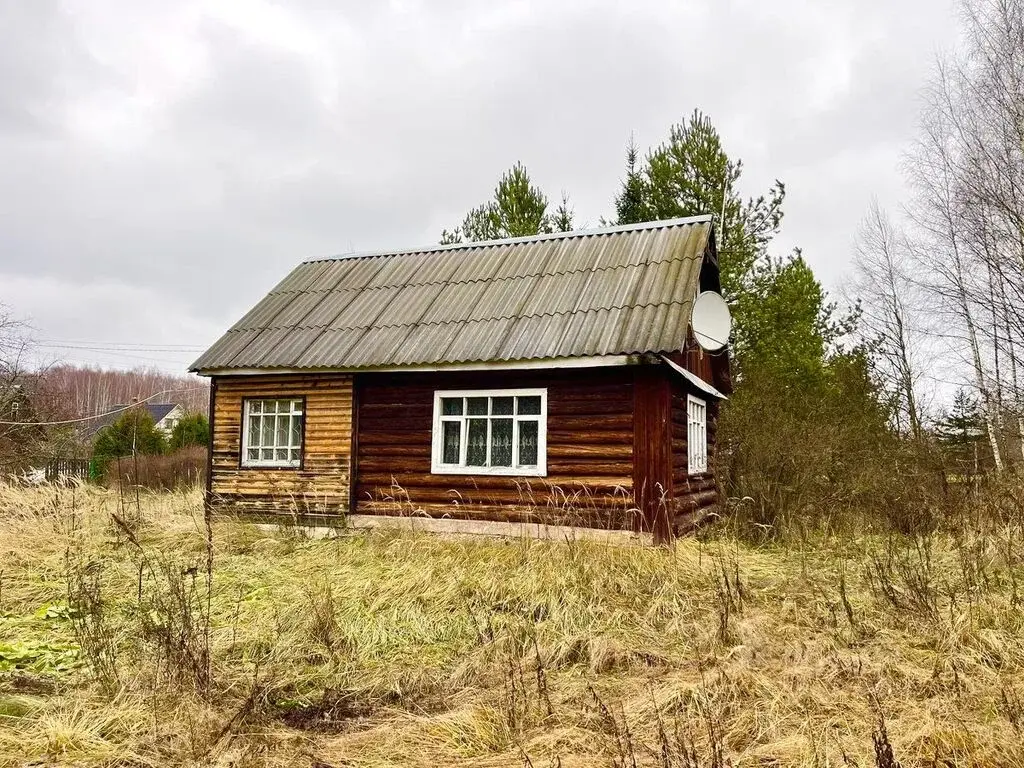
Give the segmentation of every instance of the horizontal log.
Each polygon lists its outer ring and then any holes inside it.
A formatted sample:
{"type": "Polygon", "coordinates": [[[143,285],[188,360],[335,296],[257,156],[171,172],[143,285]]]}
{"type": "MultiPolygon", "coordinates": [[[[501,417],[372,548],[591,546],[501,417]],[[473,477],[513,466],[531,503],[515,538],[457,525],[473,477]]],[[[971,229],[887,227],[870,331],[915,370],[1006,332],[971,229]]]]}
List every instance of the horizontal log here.
{"type": "Polygon", "coordinates": [[[676,513],[681,513],[698,509],[707,506],[718,503],[720,497],[717,491],[707,491],[699,493],[690,494],[686,496],[675,498],[673,502],[676,513]]]}
{"type": "Polygon", "coordinates": [[[433,416],[433,402],[414,404],[371,404],[359,403],[359,419],[361,427],[367,425],[396,420],[424,422],[428,424],[432,422],[433,416]]]}
{"type": "Polygon", "coordinates": [[[406,489],[378,489],[357,490],[356,498],[400,504],[486,504],[502,506],[517,506],[550,509],[587,509],[632,508],[632,504],[627,503],[625,497],[600,496],[586,497],[575,496],[565,497],[556,494],[534,493],[518,493],[512,490],[477,490],[460,493],[435,489],[414,488],[406,489]]]}
{"type": "Polygon", "coordinates": [[[290,523],[293,514],[342,515],[348,513],[348,498],[331,501],[315,500],[294,502],[290,499],[283,499],[278,497],[256,498],[243,498],[228,496],[214,496],[210,503],[215,511],[223,513],[238,512],[254,514],[271,514],[279,517],[282,523],[290,523]]]}
{"type": "Polygon", "coordinates": [[[633,452],[632,441],[621,443],[572,444],[557,442],[553,444],[549,436],[547,451],[549,466],[554,458],[583,458],[597,457],[608,459],[623,459],[631,464],[633,452]]]}
{"type": "Polygon", "coordinates": [[[376,432],[364,431],[361,424],[358,439],[360,446],[379,445],[408,445],[431,446],[431,432],[422,430],[405,432],[376,432]]]}
{"type": "Polygon", "coordinates": [[[632,414],[611,414],[588,416],[563,416],[556,420],[549,416],[548,421],[548,430],[589,432],[587,433],[610,431],[632,432],[633,418],[632,414]]]}
{"type": "Polygon", "coordinates": [[[624,461],[614,462],[602,461],[589,461],[582,459],[554,459],[549,458],[547,464],[548,476],[566,476],[570,477],[583,476],[599,476],[610,475],[620,477],[628,475],[632,472],[632,463],[624,461]]]}
{"type": "Polygon", "coordinates": [[[601,415],[612,414],[632,414],[632,398],[614,399],[599,399],[574,400],[552,404],[549,400],[548,407],[548,418],[557,418],[573,416],[601,415]]]}
{"type": "Polygon", "coordinates": [[[360,471],[358,481],[359,487],[390,487],[394,482],[402,486],[432,488],[457,489],[464,492],[474,489],[494,489],[524,487],[541,488],[558,488],[570,494],[580,490],[595,489],[605,490],[617,487],[629,488],[632,484],[631,477],[560,477],[550,476],[546,478],[472,475],[443,475],[404,473],[370,473],[360,471]]]}
{"type": "Polygon", "coordinates": [[[618,381],[609,380],[606,372],[585,371],[564,375],[554,374],[550,371],[543,371],[527,376],[507,371],[497,371],[455,375],[438,373],[426,374],[418,381],[366,377],[359,383],[359,400],[365,404],[432,402],[437,391],[539,388],[547,389],[549,403],[589,399],[619,399],[625,401],[631,397],[631,384],[623,376],[617,376],[618,381]]]}
{"type": "Polygon", "coordinates": [[[360,438],[358,447],[360,462],[364,459],[375,458],[393,457],[407,458],[412,461],[425,457],[429,465],[431,453],[431,446],[427,444],[414,447],[404,444],[381,444],[367,443],[360,438]]]}
{"type": "Polygon", "coordinates": [[[629,446],[631,451],[633,444],[633,430],[603,431],[565,430],[558,428],[552,428],[550,424],[547,433],[547,441],[549,448],[553,445],[573,446],[578,445],[610,445],[629,446]]]}
{"type": "Polygon", "coordinates": [[[401,509],[387,503],[360,501],[357,506],[358,514],[384,515],[425,516],[443,518],[493,520],[505,522],[536,523],[555,525],[574,525],[586,527],[612,529],[632,529],[636,521],[633,515],[623,512],[610,511],[595,513],[564,512],[557,510],[541,510],[498,505],[474,504],[458,505],[424,504],[414,508],[401,509]]]}

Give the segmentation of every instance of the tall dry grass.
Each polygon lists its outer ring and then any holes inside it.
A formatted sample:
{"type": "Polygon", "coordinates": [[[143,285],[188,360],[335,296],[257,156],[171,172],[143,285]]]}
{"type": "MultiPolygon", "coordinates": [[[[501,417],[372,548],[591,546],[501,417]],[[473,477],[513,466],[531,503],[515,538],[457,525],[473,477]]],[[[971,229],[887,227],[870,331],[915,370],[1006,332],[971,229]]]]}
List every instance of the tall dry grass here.
{"type": "Polygon", "coordinates": [[[1024,765],[1024,565],[1020,517],[986,517],[919,536],[811,536],[757,547],[713,529],[668,549],[616,548],[591,542],[485,541],[380,532],[314,541],[290,531],[264,531],[239,521],[215,521],[210,551],[198,492],[141,494],[136,503],[109,489],[0,489],[0,765],[432,766],[446,765],[871,766],[896,761],[909,766],[1024,765]],[[212,554],[212,587],[206,592],[205,572],[212,554]]]}

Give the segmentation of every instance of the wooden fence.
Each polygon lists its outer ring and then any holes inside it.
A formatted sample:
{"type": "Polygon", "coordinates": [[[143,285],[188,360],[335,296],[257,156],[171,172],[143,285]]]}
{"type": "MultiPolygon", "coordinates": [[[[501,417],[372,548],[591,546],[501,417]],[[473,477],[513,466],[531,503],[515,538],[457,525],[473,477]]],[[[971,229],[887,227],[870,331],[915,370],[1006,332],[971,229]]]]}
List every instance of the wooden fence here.
{"type": "Polygon", "coordinates": [[[45,468],[45,478],[47,482],[64,481],[75,479],[90,480],[90,460],[75,458],[53,458],[47,461],[45,468]]]}

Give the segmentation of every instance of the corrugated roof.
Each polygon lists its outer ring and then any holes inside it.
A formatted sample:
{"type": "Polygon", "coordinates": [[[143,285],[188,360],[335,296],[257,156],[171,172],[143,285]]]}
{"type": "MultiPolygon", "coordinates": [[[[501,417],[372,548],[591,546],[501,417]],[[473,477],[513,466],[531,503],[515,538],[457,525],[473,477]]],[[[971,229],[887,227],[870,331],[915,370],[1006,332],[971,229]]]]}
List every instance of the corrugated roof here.
{"type": "Polygon", "coordinates": [[[710,215],[627,226],[494,241],[352,255],[303,262],[194,363],[191,370],[248,369],[340,369],[663,352],[681,349],[686,339],[690,309],[698,287],[700,267],[712,229],[710,215]]]}

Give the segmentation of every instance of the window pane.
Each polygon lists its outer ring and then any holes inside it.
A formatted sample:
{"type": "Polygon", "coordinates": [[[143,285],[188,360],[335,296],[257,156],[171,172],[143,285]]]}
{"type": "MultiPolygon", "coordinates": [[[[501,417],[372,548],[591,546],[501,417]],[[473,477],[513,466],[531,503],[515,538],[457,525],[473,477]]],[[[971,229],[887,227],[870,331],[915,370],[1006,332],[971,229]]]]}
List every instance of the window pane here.
{"type": "Polygon", "coordinates": [[[442,463],[447,464],[458,464],[460,460],[461,423],[454,421],[446,421],[442,423],[442,463]]]}
{"type": "Polygon", "coordinates": [[[291,419],[291,432],[289,445],[292,447],[299,447],[301,444],[301,417],[297,416],[293,416],[291,419]]]}
{"type": "Polygon", "coordinates": [[[291,409],[293,413],[298,414],[302,413],[302,400],[293,400],[291,403],[291,409]]]}
{"type": "Polygon", "coordinates": [[[259,457],[259,449],[250,448],[247,452],[247,459],[251,461],[256,461],[259,457]]]}
{"type": "Polygon", "coordinates": [[[521,421],[519,424],[519,467],[536,467],[538,454],[540,447],[540,441],[538,437],[539,422],[533,421],[521,421]]]}
{"type": "Polygon", "coordinates": [[[513,423],[512,419],[491,419],[491,466],[499,466],[512,467],[512,437],[513,423]]]}
{"type": "Polygon", "coordinates": [[[514,397],[494,397],[492,400],[492,408],[491,413],[494,415],[512,415],[513,413],[514,397]]]}
{"type": "Polygon", "coordinates": [[[262,420],[260,416],[250,416],[249,421],[249,426],[248,445],[255,447],[259,447],[261,444],[261,431],[260,429],[262,420]]]}
{"type": "Polygon", "coordinates": [[[463,415],[463,398],[459,398],[442,398],[442,415],[463,415]]]}
{"type": "MultiPolygon", "coordinates": [[[[486,466],[487,440],[487,419],[468,419],[467,449],[466,462],[467,466],[486,466]]],[[[486,397],[484,400],[486,405],[486,397]]]]}
{"type": "Polygon", "coordinates": [[[278,416],[276,422],[277,426],[275,446],[288,446],[289,423],[290,419],[286,416],[278,416]]]}
{"type": "Polygon", "coordinates": [[[261,449],[261,460],[266,461],[273,461],[273,449],[263,448],[265,449],[261,449]]]}
{"type": "Polygon", "coordinates": [[[294,463],[299,463],[300,459],[300,450],[297,448],[292,448],[289,453],[290,461],[294,463]]]}
{"type": "Polygon", "coordinates": [[[519,421],[519,466],[537,466],[538,462],[538,422],[529,420],[519,421]]]}
{"type": "Polygon", "coordinates": [[[518,408],[518,413],[526,415],[539,415],[541,412],[541,400],[540,396],[525,396],[517,398],[518,408]]]}
{"type": "Polygon", "coordinates": [[[250,413],[255,414],[261,413],[262,409],[262,401],[250,401],[249,405],[250,413]]]}
{"type": "Polygon", "coordinates": [[[473,415],[487,415],[488,411],[488,397],[474,397],[472,398],[467,398],[468,410],[468,414],[473,415]]]}
{"type": "Polygon", "coordinates": [[[282,462],[288,461],[288,448],[277,448],[276,451],[276,460],[282,462]]]}

